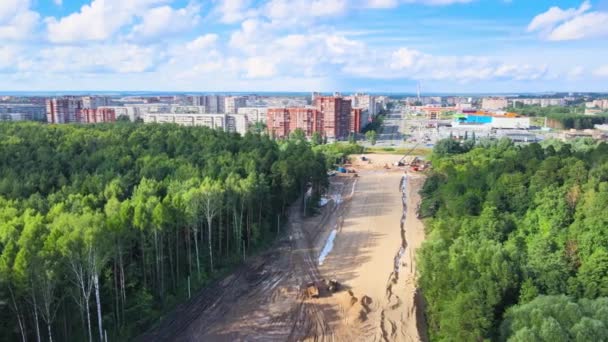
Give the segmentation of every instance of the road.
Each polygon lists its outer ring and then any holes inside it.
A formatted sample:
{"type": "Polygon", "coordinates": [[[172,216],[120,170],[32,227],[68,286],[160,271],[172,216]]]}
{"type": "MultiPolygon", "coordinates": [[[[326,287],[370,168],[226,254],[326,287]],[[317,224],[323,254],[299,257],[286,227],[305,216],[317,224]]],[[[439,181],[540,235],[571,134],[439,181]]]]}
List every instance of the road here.
{"type": "Polygon", "coordinates": [[[404,174],[402,170],[385,170],[378,166],[388,162],[379,158],[400,158],[396,156],[378,156],[375,165],[360,167],[360,177],[356,178],[346,175],[332,177],[329,195],[333,198],[317,217],[302,219],[298,205],[292,208],[286,237],[267,253],[253,258],[233,273],[202,291],[163,320],[159,326],[138,339],[142,341],[300,341],[304,340],[325,341],[424,341],[420,303],[415,287],[415,268],[413,256],[424,236],[422,225],[414,213],[419,198],[417,193],[423,182],[420,175],[410,175],[404,195],[399,188],[404,174]],[[312,299],[304,298],[302,285],[323,278],[338,280],[344,287],[344,291],[312,299]],[[320,266],[319,257],[331,235],[335,236],[332,248],[320,266]]]}

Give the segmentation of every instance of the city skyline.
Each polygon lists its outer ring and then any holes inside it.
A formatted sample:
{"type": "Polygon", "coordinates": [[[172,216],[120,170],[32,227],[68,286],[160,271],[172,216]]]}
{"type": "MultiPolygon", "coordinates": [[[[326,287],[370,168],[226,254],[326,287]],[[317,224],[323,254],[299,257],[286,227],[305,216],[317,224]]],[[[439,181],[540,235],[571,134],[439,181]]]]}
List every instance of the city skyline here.
{"type": "Polygon", "coordinates": [[[608,24],[608,1],[536,1],[532,4],[521,0],[373,0],[324,2],[313,0],[283,1],[224,0],[218,1],[152,0],[120,1],[116,0],[70,1],[53,0],[23,1],[13,0],[0,3],[0,37],[5,43],[0,49],[0,92],[23,91],[128,91],[205,92],[350,91],[415,93],[419,81],[425,93],[499,93],[573,91],[608,91],[608,24]]]}

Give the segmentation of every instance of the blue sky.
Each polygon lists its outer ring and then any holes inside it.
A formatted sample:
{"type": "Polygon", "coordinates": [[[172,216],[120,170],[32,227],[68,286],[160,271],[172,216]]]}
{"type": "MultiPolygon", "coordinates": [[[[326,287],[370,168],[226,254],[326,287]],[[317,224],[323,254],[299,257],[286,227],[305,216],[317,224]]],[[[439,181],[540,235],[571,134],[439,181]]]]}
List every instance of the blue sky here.
{"type": "Polygon", "coordinates": [[[205,91],[332,91],[414,92],[418,81],[427,92],[534,92],[557,91],[608,91],[608,0],[571,1],[519,0],[127,0],[1,0],[0,6],[0,91],[112,90],[205,91]]]}

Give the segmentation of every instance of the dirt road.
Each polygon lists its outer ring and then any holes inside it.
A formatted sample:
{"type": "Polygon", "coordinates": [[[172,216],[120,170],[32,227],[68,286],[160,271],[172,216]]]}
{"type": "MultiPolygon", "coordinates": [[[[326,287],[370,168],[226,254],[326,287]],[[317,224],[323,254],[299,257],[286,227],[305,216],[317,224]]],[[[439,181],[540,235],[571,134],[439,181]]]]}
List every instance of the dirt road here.
{"type": "Polygon", "coordinates": [[[201,292],[188,303],[181,306],[155,329],[139,338],[143,341],[357,341],[423,341],[425,335],[421,317],[422,312],[415,286],[415,271],[414,254],[424,237],[422,224],[415,218],[415,209],[419,200],[418,191],[424,180],[418,175],[409,175],[402,188],[404,172],[395,170],[369,169],[361,172],[359,178],[342,176],[332,177],[328,198],[332,199],[318,216],[303,220],[296,205],[291,211],[288,235],[270,252],[252,259],[232,274],[201,292]],[[302,285],[323,278],[334,278],[344,285],[344,291],[320,298],[308,299],[303,297],[302,285]]]}

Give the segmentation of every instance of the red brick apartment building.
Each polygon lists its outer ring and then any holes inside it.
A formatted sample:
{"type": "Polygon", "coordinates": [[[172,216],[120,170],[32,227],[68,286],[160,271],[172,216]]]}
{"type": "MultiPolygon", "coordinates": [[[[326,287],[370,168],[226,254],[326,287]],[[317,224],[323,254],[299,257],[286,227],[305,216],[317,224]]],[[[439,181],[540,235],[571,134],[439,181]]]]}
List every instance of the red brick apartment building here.
{"type": "Polygon", "coordinates": [[[80,98],[72,97],[68,97],[64,98],[60,98],[48,99],[46,101],[47,123],[71,123],[78,122],[78,118],[79,112],[82,108],[82,102],[80,98]]]}
{"type": "Polygon", "coordinates": [[[95,123],[112,122],[116,122],[116,117],[115,110],[111,108],[99,108],[95,109],[84,109],[80,110],[79,115],[78,122],[83,123],[95,123]]]}
{"type": "Polygon", "coordinates": [[[351,110],[350,123],[350,132],[354,132],[357,133],[361,131],[361,123],[362,125],[361,118],[363,109],[361,108],[352,108],[351,110]]]}
{"type": "Polygon", "coordinates": [[[306,136],[310,136],[315,132],[320,132],[322,135],[322,119],[318,110],[314,108],[300,107],[294,107],[290,108],[269,108],[267,112],[267,126],[270,134],[278,138],[284,138],[289,136],[289,134],[299,128],[303,130],[306,136]]]}
{"type": "Polygon", "coordinates": [[[351,108],[351,100],[346,100],[338,96],[319,96],[314,98],[314,106],[320,111],[323,118],[323,135],[329,138],[343,138],[349,136],[351,125],[350,126],[351,108]]]}
{"type": "Polygon", "coordinates": [[[269,133],[278,138],[288,137],[290,133],[299,128],[303,130],[306,136],[310,137],[314,132],[318,132],[323,136],[333,139],[345,138],[352,132],[360,132],[361,128],[361,119],[362,109],[351,109],[351,101],[337,96],[317,96],[314,100],[314,107],[270,108],[267,113],[267,125],[269,133]]]}

